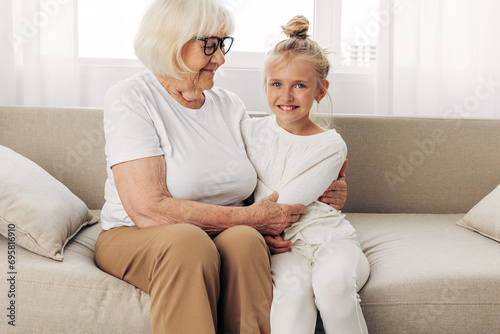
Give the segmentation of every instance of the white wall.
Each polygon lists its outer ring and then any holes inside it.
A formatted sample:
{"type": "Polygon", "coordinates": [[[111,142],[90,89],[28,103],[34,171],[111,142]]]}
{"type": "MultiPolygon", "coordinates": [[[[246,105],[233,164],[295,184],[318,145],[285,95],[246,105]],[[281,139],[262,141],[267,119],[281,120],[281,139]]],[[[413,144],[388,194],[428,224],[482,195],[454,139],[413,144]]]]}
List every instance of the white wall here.
{"type": "MultiPolygon", "coordinates": [[[[332,97],[334,108],[334,113],[365,114],[373,114],[374,84],[372,74],[358,74],[334,73],[329,76],[330,86],[330,93],[332,97]]],[[[144,69],[135,62],[125,60],[122,65],[96,66],[90,64],[80,66],[80,98],[84,107],[102,107],[104,103],[104,96],[107,89],[117,82],[144,69]]],[[[244,102],[248,111],[267,111],[267,102],[264,92],[262,68],[244,69],[224,66],[219,69],[215,79],[215,85],[236,93],[244,102]]]]}

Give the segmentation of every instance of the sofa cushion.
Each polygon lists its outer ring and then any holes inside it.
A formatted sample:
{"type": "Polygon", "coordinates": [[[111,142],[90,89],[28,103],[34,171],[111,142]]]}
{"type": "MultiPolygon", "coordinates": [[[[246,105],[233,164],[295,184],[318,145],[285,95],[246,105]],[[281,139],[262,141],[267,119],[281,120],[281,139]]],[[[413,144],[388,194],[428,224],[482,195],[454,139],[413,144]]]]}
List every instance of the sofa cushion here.
{"type": "Polygon", "coordinates": [[[94,218],[84,202],[77,197],[64,185],[49,174],[37,164],[6,147],[0,145],[0,233],[13,241],[17,244],[37,254],[56,260],[62,261],[64,248],[67,242],[84,226],[97,222],[99,218],[94,218]]]}
{"type": "Polygon", "coordinates": [[[500,299],[500,286],[497,281],[500,276],[500,245],[494,241],[457,226],[456,222],[464,214],[347,214],[347,218],[355,227],[363,249],[370,263],[371,273],[367,283],[360,292],[363,311],[370,333],[491,333],[500,330],[500,299]]]}
{"type": "MultiPolygon", "coordinates": [[[[64,261],[60,262],[44,258],[20,248],[18,250],[18,267],[16,304],[18,308],[16,323],[16,333],[34,333],[43,334],[66,333],[101,333],[112,334],[135,333],[151,333],[149,314],[150,302],[147,294],[131,285],[100,270],[94,263],[94,244],[101,230],[100,224],[84,227],[66,246],[64,261]]],[[[7,325],[7,321],[0,321],[0,333],[10,333],[12,327],[7,325]]],[[[7,281],[2,279],[0,283],[0,291],[8,291],[7,281]]],[[[0,235],[0,249],[5,249],[8,241],[0,235]]],[[[99,216],[99,211],[92,211],[95,216],[99,216]]]]}
{"type": "Polygon", "coordinates": [[[495,189],[484,198],[477,204],[461,219],[457,223],[458,225],[479,233],[492,239],[500,242],[500,184],[495,189]]]}

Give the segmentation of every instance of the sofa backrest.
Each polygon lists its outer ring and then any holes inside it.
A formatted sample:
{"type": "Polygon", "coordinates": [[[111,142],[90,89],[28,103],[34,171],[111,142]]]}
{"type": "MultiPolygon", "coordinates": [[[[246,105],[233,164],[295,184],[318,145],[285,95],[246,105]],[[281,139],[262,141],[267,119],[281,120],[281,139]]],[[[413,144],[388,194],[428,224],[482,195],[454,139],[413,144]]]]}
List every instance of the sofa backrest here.
{"type": "MultiPolygon", "coordinates": [[[[500,183],[500,120],[410,118],[402,117],[336,115],[334,121],[335,127],[347,143],[349,164],[347,169],[348,199],[343,212],[428,213],[462,213],[467,211],[500,183]]],[[[102,110],[83,108],[9,107],[0,107],[0,144],[8,147],[34,161],[63,183],[86,203],[90,209],[100,209],[104,202],[104,183],[106,179],[102,110]]]]}
{"type": "Polygon", "coordinates": [[[21,107],[0,107],[0,145],[8,147],[35,162],[68,187],[71,191],[85,202],[90,209],[101,209],[104,202],[104,183],[106,179],[103,126],[103,112],[99,109],[73,108],[21,107]]]}
{"type": "Polygon", "coordinates": [[[500,183],[500,120],[472,119],[448,119],[378,116],[352,116],[340,115],[334,117],[334,126],[348,144],[348,166],[346,176],[348,187],[348,199],[343,211],[347,212],[422,213],[463,213],[468,211],[480,200],[500,183]]]}

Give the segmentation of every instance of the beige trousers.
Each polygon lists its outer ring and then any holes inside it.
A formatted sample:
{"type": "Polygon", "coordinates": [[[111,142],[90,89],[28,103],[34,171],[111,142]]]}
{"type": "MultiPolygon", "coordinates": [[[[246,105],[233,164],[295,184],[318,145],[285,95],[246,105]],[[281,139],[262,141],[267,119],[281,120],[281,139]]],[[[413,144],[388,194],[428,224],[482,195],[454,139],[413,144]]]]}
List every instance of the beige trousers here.
{"type": "Polygon", "coordinates": [[[270,271],[270,254],[263,237],[254,229],[247,226],[232,227],[212,238],[199,228],[188,224],[176,224],[142,229],[131,227],[120,227],[101,232],[95,246],[96,263],[104,271],[133,285],[149,294],[151,298],[151,306],[150,315],[153,334],[190,334],[219,333],[223,334],[250,333],[270,333],[270,309],[272,298],[272,283],[270,271]]]}

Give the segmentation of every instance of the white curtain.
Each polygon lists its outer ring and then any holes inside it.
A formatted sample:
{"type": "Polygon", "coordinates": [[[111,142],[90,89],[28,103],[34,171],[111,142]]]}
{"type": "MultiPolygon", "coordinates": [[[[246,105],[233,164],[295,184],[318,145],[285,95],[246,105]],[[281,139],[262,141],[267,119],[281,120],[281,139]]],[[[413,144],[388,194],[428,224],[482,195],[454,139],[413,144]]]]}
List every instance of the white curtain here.
{"type": "Polygon", "coordinates": [[[1,18],[0,23],[0,46],[1,50],[0,57],[0,104],[5,105],[67,106],[80,106],[79,96],[78,55],[76,29],[77,25],[76,10],[76,0],[1,0],[0,5],[1,18]]]}
{"type": "Polygon", "coordinates": [[[375,109],[377,114],[458,118],[500,118],[500,1],[496,0],[380,0],[380,14],[390,13],[390,18],[386,24],[382,24],[379,35],[377,64],[375,109]]]}
{"type": "MultiPolygon", "coordinates": [[[[500,0],[379,0],[380,4],[377,55],[377,73],[375,83],[375,113],[385,115],[426,116],[437,117],[491,117],[500,118],[500,0]]],[[[77,0],[0,0],[0,99],[0,105],[81,106],[93,105],[86,96],[99,96],[103,92],[80,93],[93,89],[104,90],[92,77],[79,77],[77,0]]]]}

